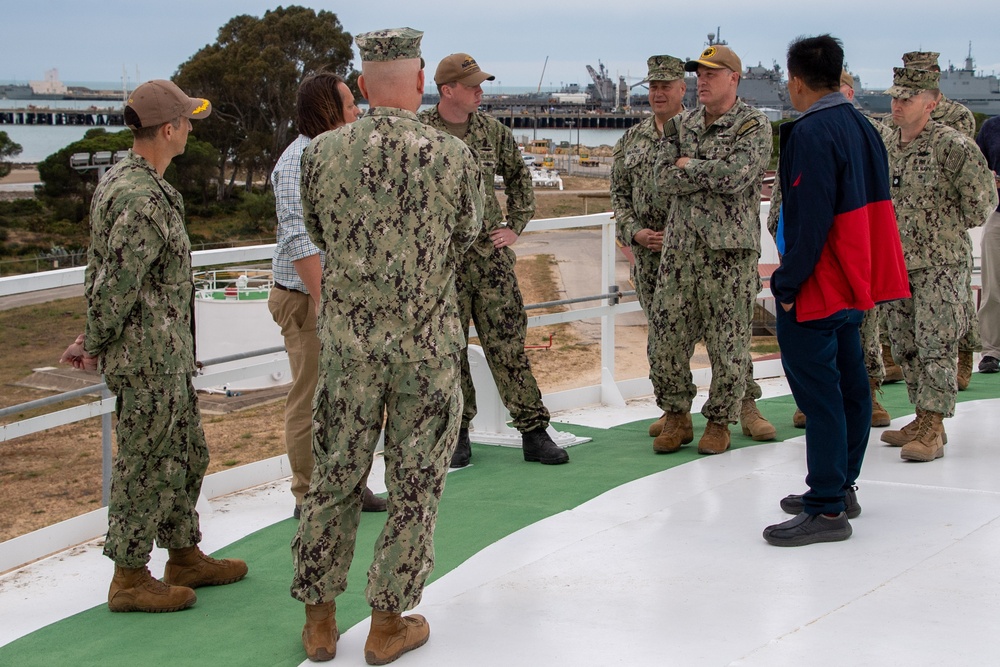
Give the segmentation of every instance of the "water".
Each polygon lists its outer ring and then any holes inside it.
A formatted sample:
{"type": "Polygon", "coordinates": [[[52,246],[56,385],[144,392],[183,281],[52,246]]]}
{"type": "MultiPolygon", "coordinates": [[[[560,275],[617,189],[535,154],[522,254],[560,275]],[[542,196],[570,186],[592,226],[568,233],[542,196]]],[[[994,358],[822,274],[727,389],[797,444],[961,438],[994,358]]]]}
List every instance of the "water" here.
{"type": "MultiPolygon", "coordinates": [[[[29,163],[38,163],[68,145],[81,139],[90,127],[84,126],[54,126],[0,125],[0,131],[6,132],[11,139],[22,146],[22,153],[11,159],[12,162],[29,163]]],[[[533,139],[551,139],[557,144],[564,142],[591,147],[606,145],[613,146],[626,130],[619,129],[571,129],[542,128],[538,129],[513,129],[515,138],[523,144],[533,139]]],[[[104,107],[117,105],[112,101],[70,100],[32,100],[28,101],[0,100],[0,107],[47,106],[58,108],[86,109],[92,106],[104,107]]],[[[117,132],[123,128],[107,127],[108,132],[117,132]]]]}
{"type": "MultiPolygon", "coordinates": [[[[22,146],[22,152],[9,161],[24,163],[37,163],[70,144],[83,138],[86,132],[93,127],[84,126],[8,125],[0,125],[0,131],[6,132],[11,139],[22,146]]],[[[121,108],[121,102],[112,100],[12,100],[2,99],[0,103],[0,108],[23,108],[32,107],[84,110],[94,108],[121,108]]],[[[117,132],[124,128],[114,127],[105,127],[108,132],[117,132]]]]}

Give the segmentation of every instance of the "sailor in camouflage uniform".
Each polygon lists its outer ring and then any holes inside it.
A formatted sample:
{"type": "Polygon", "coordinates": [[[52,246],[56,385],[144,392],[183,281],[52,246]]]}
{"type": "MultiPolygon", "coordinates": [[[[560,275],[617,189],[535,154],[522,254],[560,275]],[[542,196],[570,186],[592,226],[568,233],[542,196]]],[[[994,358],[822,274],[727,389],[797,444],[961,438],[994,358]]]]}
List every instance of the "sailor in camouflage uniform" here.
{"type": "MultiPolygon", "coordinates": [[[[547,433],[549,416],[524,349],[527,330],[527,318],[514,270],[516,255],[510,246],[515,243],[534,213],[534,198],[531,179],[510,130],[489,115],[478,110],[482,95],[481,83],[496,78],[483,71],[473,57],[463,52],[447,56],[438,64],[434,79],[441,97],[438,106],[420,113],[421,120],[464,141],[477,157],[480,179],[485,189],[485,211],[482,230],[461,264],[457,280],[461,321],[468,337],[468,321],[473,322],[487,361],[503,403],[511,413],[514,427],[521,432],[524,460],[546,464],[561,464],[569,461],[568,453],[553,442],[547,433]],[[507,202],[507,220],[493,190],[495,174],[503,178],[507,202]]],[[[462,386],[464,409],[459,439],[451,465],[456,468],[468,465],[471,457],[469,426],[477,412],[475,391],[467,356],[462,357],[462,386]]]]}
{"type": "Polygon", "coordinates": [[[772,131],[766,117],[737,98],[736,92],[743,64],[727,46],[713,45],[684,67],[698,73],[699,108],[674,117],[666,126],[654,180],[658,195],[669,201],[658,278],[650,313],[648,349],[651,378],[658,405],[668,414],[653,446],[656,452],[671,452],[694,439],[689,410],[697,390],[691,379],[690,360],[697,340],[704,338],[712,366],[712,385],[702,413],[709,422],[699,444],[699,453],[712,454],[727,451],[730,441],[728,425],[740,417],[751,338],[751,302],[756,296],[759,283],[760,228],[759,217],[761,182],[772,151],[772,131]]]}
{"type": "Polygon", "coordinates": [[[366,596],[373,611],[365,658],[371,664],[384,664],[425,643],[430,630],[421,615],[400,616],[418,603],[434,561],[433,536],[439,502],[461,420],[460,359],[465,343],[455,284],[458,263],[479,232],[484,208],[473,155],[461,141],[421,123],[416,115],[424,89],[419,30],[402,28],[357,35],[363,72],[358,84],[372,108],[360,121],[316,137],[303,152],[301,189],[304,223],[315,246],[326,253],[319,320],[320,372],[314,404],[314,469],[292,550],[295,571],[290,594],[307,605],[302,641],[310,660],[329,660],[335,656],[337,635],[334,599],[345,590],[362,506],[362,496],[383,422],[388,514],[369,572],[366,596]]]}
{"type": "MultiPolygon", "coordinates": [[[[966,313],[970,326],[959,342],[958,357],[957,383],[959,390],[966,390],[971,379],[974,352],[982,350],[982,341],[979,329],[975,296],[972,289],[971,278],[973,266],[973,257],[970,244],[967,262],[969,281],[967,286],[966,313]]],[[[931,119],[956,130],[975,141],[976,135],[976,124],[974,115],[967,107],[946,97],[938,89],[937,104],[931,113],[931,119]]],[[[939,53],[916,51],[903,54],[902,59],[905,67],[940,72],[938,61],[939,53]]]]}
{"type": "MultiPolygon", "coordinates": [[[[686,88],[684,77],[684,61],[668,55],[659,55],[648,58],[648,75],[644,81],[649,84],[649,101],[653,115],[627,131],[615,146],[611,178],[611,202],[615,215],[620,243],[631,249],[634,260],[631,271],[638,299],[648,317],[649,309],[656,284],[662,248],[663,231],[669,202],[657,197],[653,179],[653,168],[665,123],[684,110],[682,104],[686,88]]],[[[753,377],[753,364],[748,355],[746,362],[746,392],[741,417],[746,434],[757,440],[771,440],[777,431],[760,414],[754,401],[763,394],[753,377]]],[[[667,417],[665,413],[649,427],[649,437],[657,437],[660,433],[667,417]]],[[[754,298],[749,305],[752,319],[755,302],[754,298]]]]}
{"type": "Polygon", "coordinates": [[[957,389],[955,360],[959,342],[969,325],[965,302],[967,297],[969,238],[966,230],[983,224],[997,203],[997,192],[985,159],[974,142],[955,130],[929,119],[937,100],[939,73],[925,70],[894,68],[894,85],[887,91],[892,97],[892,114],[896,130],[886,139],[894,200],[913,298],[889,303],[887,320],[894,353],[903,368],[911,403],[916,407],[916,419],[901,429],[882,433],[882,441],[902,448],[901,457],[908,460],[931,461],[942,456],[946,437],[941,419],[953,415],[957,389]]]}
{"type": "Polygon", "coordinates": [[[94,193],[91,209],[91,236],[85,280],[87,319],[85,331],[60,359],[79,368],[95,369],[99,363],[109,390],[115,397],[117,452],[113,464],[108,514],[109,528],[103,552],[116,563],[107,603],[112,611],[162,612],[183,609],[197,601],[193,587],[231,583],[247,573],[244,561],[210,559],[197,548],[201,535],[196,507],[209,457],[191,378],[195,370],[193,307],[194,285],[182,196],[162,176],[174,157],[184,152],[192,120],[207,117],[212,111],[208,100],[189,97],[170,81],[154,80],[138,86],[128,100],[123,116],[134,137],[133,149],[104,176],[94,193]],[[152,579],[147,567],[154,541],[170,553],[162,582],[152,579]]]}
{"type": "Polygon", "coordinates": [[[649,101],[653,114],[628,130],[615,145],[610,188],[612,206],[615,216],[619,241],[633,252],[634,263],[631,269],[637,297],[644,311],[648,312],[655,288],[667,210],[656,206],[664,201],[655,197],[656,190],[653,184],[653,167],[665,122],[683,111],[683,99],[686,89],[684,78],[684,61],[669,55],[659,55],[648,58],[648,74],[644,82],[649,84],[649,101]]]}

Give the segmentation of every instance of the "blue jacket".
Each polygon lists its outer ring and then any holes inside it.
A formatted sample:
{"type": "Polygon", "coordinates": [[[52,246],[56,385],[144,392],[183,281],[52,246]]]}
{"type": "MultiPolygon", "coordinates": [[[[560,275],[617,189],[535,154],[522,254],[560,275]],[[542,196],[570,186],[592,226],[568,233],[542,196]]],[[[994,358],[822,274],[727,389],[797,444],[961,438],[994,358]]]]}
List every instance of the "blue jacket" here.
{"type": "Polygon", "coordinates": [[[896,219],[890,196],[887,155],[882,140],[870,122],[839,92],[822,97],[800,118],[779,128],[782,207],[779,246],[784,248],[781,263],[771,278],[771,291],[779,303],[794,303],[797,322],[821,319],[845,309],[867,310],[880,302],[910,297],[909,286],[896,219]]]}

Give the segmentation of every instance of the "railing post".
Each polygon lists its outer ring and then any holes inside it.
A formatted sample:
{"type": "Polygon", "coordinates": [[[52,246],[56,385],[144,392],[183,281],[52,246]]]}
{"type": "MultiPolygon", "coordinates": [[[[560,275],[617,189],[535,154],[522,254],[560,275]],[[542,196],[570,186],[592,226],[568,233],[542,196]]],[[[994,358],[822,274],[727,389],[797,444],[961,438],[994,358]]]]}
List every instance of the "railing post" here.
{"type": "MultiPolygon", "coordinates": [[[[602,306],[612,306],[610,314],[601,317],[601,389],[602,405],[624,407],[625,401],[615,381],[615,312],[619,299],[614,297],[602,299],[602,306]]],[[[618,293],[618,288],[615,268],[616,248],[616,223],[611,216],[601,225],[602,233],[601,269],[603,282],[607,294],[618,293]]]]}
{"type": "MultiPolygon", "coordinates": [[[[105,412],[102,416],[102,506],[109,506],[112,460],[112,416],[110,412],[105,412]]],[[[101,391],[101,395],[102,399],[112,398],[112,395],[105,384],[101,391]]]]}

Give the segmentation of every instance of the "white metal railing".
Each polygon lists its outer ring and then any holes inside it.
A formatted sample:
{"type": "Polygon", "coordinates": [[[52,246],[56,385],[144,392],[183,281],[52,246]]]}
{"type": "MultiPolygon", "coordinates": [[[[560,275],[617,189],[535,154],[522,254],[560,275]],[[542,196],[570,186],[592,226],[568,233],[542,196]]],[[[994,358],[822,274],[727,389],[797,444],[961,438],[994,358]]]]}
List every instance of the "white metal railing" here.
{"type": "MultiPolygon", "coordinates": [[[[595,299],[600,305],[588,308],[528,317],[529,328],[600,317],[602,322],[601,365],[610,378],[614,378],[614,318],[616,314],[640,310],[637,302],[619,303],[613,298],[595,299]]],[[[617,291],[615,276],[615,224],[610,212],[593,215],[531,221],[526,231],[543,231],[598,226],[602,229],[601,276],[602,284],[608,287],[604,297],[617,291]]],[[[61,410],[0,426],[0,443],[19,437],[113,412],[114,398],[98,401],[61,410]]],[[[31,274],[0,278],[0,296],[8,296],[82,284],[84,275],[83,266],[31,274]]],[[[208,367],[194,380],[195,388],[204,388],[289,370],[286,357],[265,360],[250,358],[237,367],[218,372],[208,367]]],[[[192,266],[198,268],[266,261],[272,257],[274,244],[192,252],[192,266]]],[[[602,400],[616,405],[621,399],[619,394],[609,386],[601,393],[602,400]]]]}

